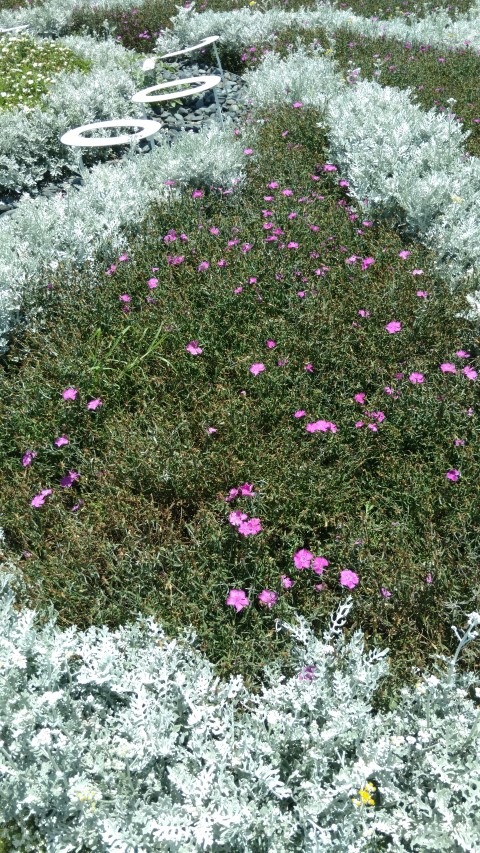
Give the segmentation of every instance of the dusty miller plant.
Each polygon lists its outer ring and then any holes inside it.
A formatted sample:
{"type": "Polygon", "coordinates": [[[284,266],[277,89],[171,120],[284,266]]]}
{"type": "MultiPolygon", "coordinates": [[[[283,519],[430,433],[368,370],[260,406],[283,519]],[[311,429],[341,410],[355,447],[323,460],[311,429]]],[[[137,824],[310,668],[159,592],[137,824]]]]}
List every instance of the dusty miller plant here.
{"type": "Polygon", "coordinates": [[[476,704],[468,694],[475,677],[456,672],[460,649],[477,636],[480,614],[471,613],[463,636],[455,629],[459,643],[455,658],[443,662],[438,676],[427,676],[413,690],[406,688],[394,712],[373,714],[371,701],[378,683],[387,672],[386,651],[365,650],[362,632],[356,631],[347,643],[342,629],[352,606],[351,597],[341,604],[322,638],[316,637],[302,616],[296,616],[296,625],[277,622],[277,630],[288,630],[296,641],[291,660],[296,675],[287,679],[276,664],[266,669],[262,695],[249,694],[239,675],[222,682],[196,647],[196,633],[191,627],[175,640],[167,637],[159,624],[144,617],[113,632],[104,627],[81,632],[74,627],[60,631],[50,613],[39,620],[34,612],[16,607],[8,573],[0,581],[0,816],[4,838],[23,851],[74,851],[148,853],[155,849],[185,853],[197,850],[279,853],[328,850],[344,853],[379,850],[460,851],[479,849],[480,835],[477,813],[479,774],[478,689],[476,704]]]}

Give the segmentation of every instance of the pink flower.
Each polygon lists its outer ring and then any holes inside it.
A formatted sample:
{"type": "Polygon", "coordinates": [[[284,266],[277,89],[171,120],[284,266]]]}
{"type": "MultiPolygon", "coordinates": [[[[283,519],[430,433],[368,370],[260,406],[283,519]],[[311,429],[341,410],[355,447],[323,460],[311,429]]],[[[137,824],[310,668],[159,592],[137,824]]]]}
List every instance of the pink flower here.
{"type": "Polygon", "coordinates": [[[450,480],[455,482],[459,479],[460,475],[460,472],[456,469],[452,469],[446,472],[446,478],[450,480]]]}
{"type": "Polygon", "coordinates": [[[369,258],[365,258],[362,262],[362,266],[361,269],[364,270],[370,265],[374,263],[375,263],[375,259],[370,257],[367,257],[369,258]]]}
{"type": "Polygon", "coordinates": [[[410,251],[404,250],[400,252],[399,252],[398,256],[403,259],[405,259],[412,253],[408,252],[410,251]]]}
{"type": "Polygon", "coordinates": [[[253,484],[244,483],[243,485],[239,487],[240,493],[243,496],[252,496],[255,494],[253,490],[253,484]]]}
{"type": "Polygon", "coordinates": [[[127,294],[124,294],[119,296],[119,301],[126,302],[124,303],[128,303],[131,301],[131,297],[127,294]]]}
{"type": "Polygon", "coordinates": [[[253,363],[249,369],[251,373],[255,376],[257,376],[257,375],[265,370],[265,365],[262,363],[253,363]]]}
{"type": "Polygon", "coordinates": [[[313,372],[314,369],[312,364],[311,363],[307,363],[304,367],[305,370],[309,372],[313,372]]]}
{"type": "Polygon", "coordinates": [[[313,571],[319,575],[323,574],[324,568],[329,565],[329,561],[323,557],[319,556],[314,558],[312,566],[313,571]]]}
{"type": "MultiPolygon", "coordinates": [[[[415,269],[412,271],[412,275],[421,275],[423,274],[423,270],[419,269],[415,269]]],[[[418,293],[417,294],[418,296],[418,293]]]]}
{"type": "Polygon", "coordinates": [[[360,428],[365,425],[363,421],[357,421],[355,424],[355,428],[360,428]]]}
{"type": "Polygon", "coordinates": [[[463,350],[457,350],[455,354],[460,358],[469,358],[470,356],[471,355],[463,350]]]}
{"type": "Polygon", "coordinates": [[[193,355],[197,355],[202,354],[203,350],[202,348],[198,346],[198,340],[192,340],[185,348],[187,352],[193,355]]]}
{"type": "Polygon", "coordinates": [[[401,330],[402,326],[401,327],[401,322],[397,321],[392,321],[385,326],[386,331],[390,334],[393,334],[401,330]]]}
{"type": "Polygon", "coordinates": [[[234,488],[229,491],[229,495],[225,498],[225,502],[229,502],[231,501],[238,496],[239,492],[238,488],[234,488]]]}
{"type": "Polygon", "coordinates": [[[430,572],[425,577],[424,579],[426,583],[430,584],[433,582],[433,578],[430,572]]]}
{"type": "Polygon", "coordinates": [[[103,401],[99,398],[97,398],[92,400],[87,403],[87,409],[92,410],[96,410],[98,407],[103,405],[103,401]]]}
{"type": "Polygon", "coordinates": [[[297,291],[297,296],[300,298],[304,298],[305,296],[305,291],[299,291],[298,293],[297,291]]]}
{"type": "Polygon", "coordinates": [[[62,394],[64,400],[74,400],[76,399],[78,392],[76,388],[70,387],[63,391],[62,394]]]}
{"type": "Polygon", "coordinates": [[[357,574],[349,570],[344,570],[340,572],[340,584],[349,588],[349,589],[353,589],[359,582],[359,578],[357,574]]]}
{"type": "Polygon", "coordinates": [[[456,367],[454,364],[450,363],[442,363],[440,366],[441,371],[444,373],[451,373],[455,374],[456,372],[456,367]]]}
{"type": "Polygon", "coordinates": [[[58,438],[54,442],[57,447],[61,447],[68,444],[69,442],[67,435],[63,435],[58,438]]]}
{"type": "Polygon", "coordinates": [[[301,549],[295,553],[293,558],[295,567],[300,570],[305,568],[309,568],[311,562],[313,558],[313,554],[305,549],[301,549]]]}
{"type": "Polygon", "coordinates": [[[421,298],[427,298],[428,296],[428,292],[423,290],[418,290],[416,293],[417,296],[421,298]]]}
{"type": "Polygon", "coordinates": [[[247,148],[242,152],[246,155],[251,155],[253,152],[253,150],[248,148],[247,148]]]}
{"type": "Polygon", "coordinates": [[[71,487],[74,481],[78,480],[80,475],[74,471],[69,471],[69,473],[63,477],[60,481],[60,486],[63,488],[67,488],[71,487]]]}
{"type": "Polygon", "coordinates": [[[306,412],[303,410],[298,410],[294,413],[294,417],[296,418],[300,418],[305,416],[306,412]]]}
{"type": "Polygon", "coordinates": [[[24,455],[22,459],[22,463],[23,467],[26,467],[30,465],[33,460],[37,455],[36,451],[32,451],[28,450],[24,455]]]}
{"type": "Polygon", "coordinates": [[[464,446],[465,444],[465,440],[461,440],[457,438],[455,440],[455,445],[458,446],[464,446]]]}
{"type": "Polygon", "coordinates": [[[243,291],[243,287],[239,286],[240,287],[235,288],[233,292],[235,293],[233,294],[238,294],[242,292],[243,291]]]}
{"type": "Polygon", "coordinates": [[[474,369],[469,366],[467,366],[462,369],[462,373],[469,379],[473,381],[477,378],[477,373],[474,369]]]}
{"type": "Polygon", "coordinates": [[[147,283],[149,288],[152,289],[157,287],[158,283],[158,279],[154,277],[153,277],[149,279],[147,283]]]}
{"type": "Polygon", "coordinates": [[[362,317],[366,318],[370,316],[370,312],[363,309],[359,309],[358,314],[362,317]]]}
{"type": "Polygon", "coordinates": [[[205,261],[202,261],[197,268],[197,271],[203,271],[209,268],[209,263],[205,261]]]}
{"type": "Polygon", "coordinates": [[[358,393],[354,396],[354,400],[359,403],[363,405],[364,403],[366,394],[363,391],[362,393],[358,393]]]}
{"type": "Polygon", "coordinates": [[[273,340],[270,339],[266,341],[266,346],[270,349],[274,348],[276,346],[276,342],[273,340]]]}
{"type": "Polygon", "coordinates": [[[292,587],[293,583],[292,579],[285,575],[281,575],[281,580],[283,587],[287,589],[292,587]]]}
{"type": "Polygon", "coordinates": [[[391,597],[392,593],[387,589],[383,587],[381,589],[381,593],[384,598],[388,598],[391,597]]]}
{"type": "Polygon", "coordinates": [[[315,672],[316,668],[315,665],[309,665],[304,667],[298,677],[299,680],[303,680],[312,681],[315,677],[315,672]]]}
{"type": "Polygon", "coordinates": [[[378,430],[378,428],[376,424],[369,423],[367,426],[371,431],[377,432],[378,430]]]}
{"type": "Polygon", "coordinates": [[[128,254],[124,253],[120,255],[118,260],[121,262],[128,261],[129,259],[128,254]]]}
{"type": "Polygon", "coordinates": [[[251,535],[255,535],[262,530],[261,523],[259,518],[252,518],[247,521],[243,521],[238,527],[239,533],[245,536],[251,535]]]}
{"type": "Polygon", "coordinates": [[[259,601],[267,605],[269,609],[277,602],[278,596],[275,592],[264,589],[258,596],[259,601]]]}
{"type": "Polygon", "coordinates": [[[217,432],[217,429],[209,426],[207,430],[208,434],[213,434],[217,432]]]}
{"type": "Polygon", "coordinates": [[[231,525],[239,527],[242,522],[248,519],[247,513],[243,513],[239,510],[229,513],[229,521],[231,525]]]}
{"type": "Polygon", "coordinates": [[[39,494],[34,497],[31,502],[31,506],[37,508],[44,504],[45,497],[52,494],[52,489],[46,489],[39,494]]]}
{"type": "Polygon", "coordinates": [[[231,589],[226,600],[226,604],[230,605],[235,607],[237,613],[250,604],[247,598],[244,590],[231,589]]]}
{"type": "Polygon", "coordinates": [[[333,433],[336,433],[337,429],[336,425],[331,422],[328,422],[324,420],[320,420],[306,425],[306,430],[310,433],[319,432],[317,431],[326,432],[329,430],[333,433]]]}
{"type": "Polygon", "coordinates": [[[409,375],[409,381],[413,383],[414,384],[422,384],[424,381],[424,377],[421,373],[415,372],[414,372],[409,375]]]}

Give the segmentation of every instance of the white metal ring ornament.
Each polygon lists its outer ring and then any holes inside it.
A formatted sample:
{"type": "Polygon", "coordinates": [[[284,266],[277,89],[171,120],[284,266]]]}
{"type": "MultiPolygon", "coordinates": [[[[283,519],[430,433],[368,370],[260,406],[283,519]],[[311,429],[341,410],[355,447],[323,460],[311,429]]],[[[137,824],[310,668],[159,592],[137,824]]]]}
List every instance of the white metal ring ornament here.
{"type": "MultiPolygon", "coordinates": [[[[127,118],[93,123],[75,128],[63,134],[60,140],[63,144],[75,147],[105,147],[113,145],[130,144],[132,153],[134,144],[144,139],[148,139],[151,151],[154,146],[152,138],[162,126],[158,121],[143,119],[131,119],[127,118]],[[83,132],[111,127],[124,127],[126,126],[140,127],[141,131],[132,134],[113,137],[89,138],[82,136],[83,132]]],[[[78,160],[80,175],[85,178],[85,169],[81,153],[79,151],[78,160]]]]}
{"type": "Polygon", "coordinates": [[[162,60],[185,54],[191,51],[203,48],[207,46],[216,42],[220,37],[217,35],[206,38],[196,45],[174,52],[163,55],[158,58],[162,60]]]}
{"type": "Polygon", "coordinates": [[[179,78],[149,87],[144,89],[132,96],[131,101],[135,103],[154,103],[172,100],[198,94],[209,89],[213,88],[218,117],[222,128],[224,127],[222,114],[215,87],[217,86],[221,79],[218,75],[202,75],[198,76],[185,78],[179,78]],[[189,83],[199,83],[200,85],[184,90],[179,88],[178,91],[163,94],[151,95],[150,93],[157,92],[162,89],[175,87],[180,84],[187,84],[189,83]]]}
{"type": "Polygon", "coordinates": [[[113,145],[130,144],[149,138],[155,134],[161,127],[160,123],[156,121],[144,119],[119,119],[85,125],[71,130],[67,132],[62,136],[60,141],[64,144],[79,147],[104,147],[113,145]],[[113,137],[89,138],[82,136],[84,132],[97,130],[101,128],[118,127],[123,127],[126,126],[141,127],[140,131],[133,134],[127,134],[113,137]]]}
{"type": "Polygon", "coordinates": [[[221,79],[218,75],[204,75],[200,76],[183,78],[178,78],[174,80],[158,84],[144,89],[132,96],[131,101],[135,103],[152,103],[185,97],[191,95],[196,95],[217,85],[221,79]],[[161,95],[150,96],[150,93],[158,91],[167,88],[171,88],[179,84],[193,83],[199,81],[200,85],[185,90],[179,89],[178,92],[171,92],[161,95]]]}

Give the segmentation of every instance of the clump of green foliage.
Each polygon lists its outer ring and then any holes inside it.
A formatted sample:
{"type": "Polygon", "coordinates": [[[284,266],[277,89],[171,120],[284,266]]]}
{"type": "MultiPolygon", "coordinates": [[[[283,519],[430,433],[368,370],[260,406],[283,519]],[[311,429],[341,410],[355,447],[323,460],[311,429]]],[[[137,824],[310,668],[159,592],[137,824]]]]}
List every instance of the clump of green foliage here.
{"type": "Polygon", "coordinates": [[[43,95],[47,93],[59,74],[76,70],[89,71],[92,63],[77,56],[70,50],[49,40],[36,40],[26,34],[16,35],[0,33],[0,110],[5,110],[23,108],[28,110],[40,103],[43,95]]]}
{"type": "Polygon", "coordinates": [[[461,289],[453,295],[433,274],[433,257],[420,245],[403,243],[402,238],[346,203],[345,190],[325,171],[326,139],[318,128],[319,111],[281,107],[263,116],[255,159],[247,163],[247,182],[230,197],[205,188],[201,200],[185,194],[177,204],[151,208],[141,225],[124,235],[129,261],[102,252],[86,270],[65,277],[61,268],[44,285],[45,324],[14,339],[0,379],[4,440],[0,450],[0,488],[5,534],[13,555],[28,552],[21,566],[35,606],[55,605],[61,623],[121,625],[141,611],[161,619],[173,634],[189,621],[198,630],[204,650],[223,675],[241,671],[250,686],[256,684],[263,664],[285,653],[285,640],[277,637],[273,621],[296,610],[318,624],[341,600],[340,569],[357,572],[355,623],[373,640],[395,649],[390,687],[412,677],[412,666],[423,667],[431,652],[450,651],[450,623],[458,608],[477,607],[478,518],[478,415],[474,407],[475,382],[461,372],[465,363],[472,371],[480,354],[475,324],[456,316],[467,305],[461,289]],[[293,554],[303,547],[326,558],[330,564],[322,577],[294,568],[293,554]],[[261,519],[262,533],[243,538],[228,521],[233,509],[261,519]],[[265,210],[296,249],[280,253],[276,244],[264,242],[265,210]],[[252,606],[236,615],[225,602],[230,589],[246,589],[252,606]],[[354,425],[367,419],[354,395],[365,392],[365,409],[386,415],[376,431],[354,425]],[[304,424],[321,417],[335,422],[337,434],[308,435],[304,424]],[[252,482],[256,496],[225,503],[229,489],[252,482]],[[454,361],[460,348],[471,356],[457,363],[457,376],[441,373],[440,363],[454,361]],[[257,601],[263,588],[280,596],[272,611],[257,601]],[[376,260],[366,271],[344,261],[352,255],[376,260]],[[47,487],[55,490],[42,507],[32,508],[31,499],[47,487]],[[81,476],[66,489],[57,486],[71,469],[81,476]],[[72,385],[80,391],[77,401],[63,401],[62,391],[72,385]],[[402,333],[389,335],[384,326],[394,319],[402,321],[402,333]],[[197,339],[203,353],[193,357],[184,347],[197,339]],[[31,465],[21,466],[26,450],[38,453],[31,465]],[[248,368],[262,361],[267,369],[255,377],[248,368]],[[461,471],[458,483],[445,478],[451,468],[461,471]],[[282,574],[295,580],[292,589],[282,589],[282,574]],[[53,441],[65,433],[70,443],[59,449],[53,441]],[[87,401],[100,398],[103,405],[88,411],[87,401]],[[426,377],[421,385],[408,380],[416,372],[426,377]],[[300,408],[307,412],[304,421],[293,418],[300,408]],[[170,264],[167,257],[184,256],[182,263],[170,264]],[[398,253],[409,250],[408,265],[398,253]]]}

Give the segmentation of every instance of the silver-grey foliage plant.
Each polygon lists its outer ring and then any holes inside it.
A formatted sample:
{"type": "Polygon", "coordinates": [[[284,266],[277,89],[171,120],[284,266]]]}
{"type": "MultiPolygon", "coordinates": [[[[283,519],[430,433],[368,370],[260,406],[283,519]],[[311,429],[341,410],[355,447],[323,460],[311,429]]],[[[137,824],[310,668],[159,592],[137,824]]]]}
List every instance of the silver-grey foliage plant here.
{"type": "Polygon", "coordinates": [[[285,677],[278,664],[267,668],[261,695],[249,694],[240,675],[222,682],[196,647],[196,632],[190,627],[178,639],[169,639],[155,620],[142,618],[115,631],[101,628],[59,630],[51,616],[39,622],[34,611],[16,608],[11,574],[2,573],[0,584],[0,817],[4,839],[26,853],[86,853],[150,853],[154,851],[232,851],[250,853],[398,851],[472,851],[480,849],[478,794],[480,783],[478,690],[473,692],[473,676],[456,672],[458,654],[477,634],[480,614],[471,613],[463,636],[454,628],[458,641],[457,654],[412,689],[405,688],[395,711],[373,713],[372,700],[379,681],[387,672],[386,651],[366,651],[360,630],[347,643],[342,630],[352,605],[351,596],[341,604],[321,640],[298,614],[296,626],[277,620],[276,630],[287,629],[296,641],[291,658],[293,677],[285,677]]]}

